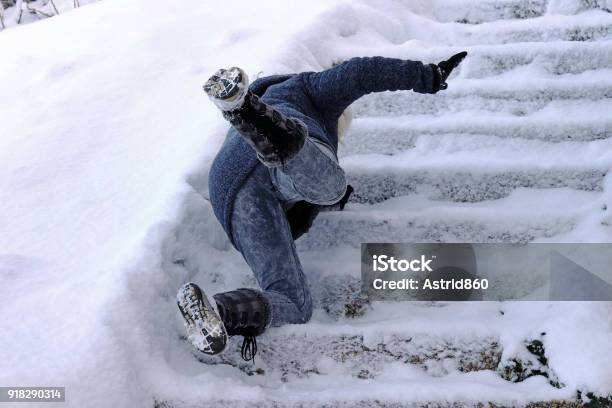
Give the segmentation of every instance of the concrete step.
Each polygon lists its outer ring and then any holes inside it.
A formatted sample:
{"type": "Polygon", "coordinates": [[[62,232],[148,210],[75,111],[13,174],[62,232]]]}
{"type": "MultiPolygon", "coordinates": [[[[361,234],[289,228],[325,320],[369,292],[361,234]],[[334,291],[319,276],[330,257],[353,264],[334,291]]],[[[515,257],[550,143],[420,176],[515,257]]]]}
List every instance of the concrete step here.
{"type": "Polygon", "coordinates": [[[537,170],[501,171],[497,173],[475,173],[468,171],[457,170],[444,172],[428,169],[395,172],[391,171],[379,173],[367,171],[351,170],[347,177],[348,181],[355,189],[350,201],[361,203],[378,203],[390,198],[413,194],[423,194],[432,200],[447,200],[461,202],[475,202],[502,198],[507,196],[514,190],[521,187],[534,188],[551,188],[566,187],[590,191],[602,191],[602,184],[605,171],[593,170],[537,170]]]}
{"type": "Polygon", "coordinates": [[[533,69],[555,75],[580,73],[585,71],[612,68],[612,42],[603,41],[597,42],[562,42],[525,43],[469,47],[469,56],[461,66],[461,76],[465,78],[482,78],[497,75],[521,67],[529,66],[533,69]]]}
{"type": "Polygon", "coordinates": [[[227,364],[238,368],[250,375],[265,375],[267,383],[273,382],[284,383],[311,376],[325,375],[332,372],[362,379],[375,379],[389,364],[395,363],[412,365],[422,371],[424,375],[438,377],[456,370],[463,372],[482,370],[496,370],[501,358],[501,348],[495,336],[466,336],[456,335],[440,336],[423,333],[400,332],[386,335],[382,338],[371,340],[358,333],[359,329],[344,327],[348,333],[337,333],[343,329],[342,324],[329,325],[313,323],[300,328],[294,328],[293,333],[284,333],[288,330],[271,330],[257,339],[258,351],[255,364],[244,362],[240,356],[241,338],[232,338],[229,349],[220,356],[211,356],[199,355],[198,357],[204,364],[227,364]],[[340,330],[334,327],[340,325],[340,330]]]}
{"type": "Polygon", "coordinates": [[[533,114],[525,116],[516,116],[508,114],[484,114],[478,111],[455,113],[450,113],[439,117],[422,115],[408,115],[393,117],[376,117],[358,118],[352,122],[344,141],[339,147],[339,153],[341,157],[357,154],[379,153],[384,154],[395,154],[413,147],[420,136],[434,138],[442,136],[454,137],[480,136],[485,143],[488,138],[516,138],[554,142],[569,141],[592,141],[612,137],[612,117],[596,114],[606,110],[599,108],[595,111],[589,111],[579,106],[575,106],[576,109],[562,109],[554,113],[553,105],[550,109],[544,109],[533,114]]]}
{"type": "Polygon", "coordinates": [[[353,104],[352,108],[355,118],[379,116],[424,115],[439,116],[445,114],[468,110],[509,113],[514,116],[524,116],[542,109],[553,102],[559,107],[564,103],[588,104],[612,97],[612,70],[602,70],[595,73],[571,74],[554,77],[541,77],[535,76],[523,79],[518,86],[509,87],[507,80],[455,78],[447,90],[433,95],[406,91],[375,93],[364,96],[353,104]]]}
{"type": "Polygon", "coordinates": [[[415,47],[414,43],[408,42],[401,45],[389,46],[383,49],[371,50],[376,54],[382,54],[386,56],[430,62],[438,62],[464,49],[468,50],[468,56],[462,63],[459,70],[459,77],[469,79],[493,77],[507,72],[521,70],[516,73],[517,77],[504,79],[514,79],[518,82],[535,76],[539,77],[556,76],[566,74],[577,74],[587,71],[612,69],[612,41],[583,42],[573,41],[549,41],[547,42],[516,42],[503,44],[459,46],[455,45],[440,47],[415,47]]]}
{"type": "MultiPolygon", "coordinates": [[[[342,399],[325,393],[321,396],[312,392],[298,397],[287,396],[280,399],[263,398],[259,400],[252,400],[246,401],[242,400],[222,399],[197,403],[185,403],[181,401],[156,401],[155,408],[272,408],[409,408],[481,408],[485,407],[506,408],[584,408],[584,404],[569,399],[542,401],[518,404],[510,400],[505,401],[494,398],[487,400],[481,397],[477,400],[473,397],[468,397],[464,400],[453,401],[428,400],[424,397],[421,401],[407,402],[403,397],[401,391],[407,388],[396,383],[391,387],[386,384],[380,384],[375,387],[369,384],[363,389],[348,388],[335,391],[349,395],[369,393],[360,398],[350,398],[342,399]],[[374,392],[371,388],[377,388],[379,392],[374,392]],[[384,388],[388,392],[381,392],[384,388]]],[[[436,391],[432,388],[423,388],[421,384],[414,384],[424,391],[436,396],[436,391]]],[[[469,382],[465,382],[463,386],[468,386],[469,382]]],[[[489,392],[495,392],[491,386],[489,392]]],[[[360,383],[357,387],[364,387],[360,383]]],[[[476,387],[480,389],[485,387],[476,387]]]]}
{"type": "Polygon", "coordinates": [[[513,0],[491,1],[480,1],[476,2],[468,0],[455,0],[451,1],[433,1],[433,15],[438,21],[445,22],[456,22],[474,24],[499,20],[533,18],[543,15],[546,11],[546,1],[540,0],[513,0]]]}
{"type": "Polygon", "coordinates": [[[569,16],[557,15],[548,15],[532,19],[490,22],[477,25],[464,25],[457,27],[457,34],[443,42],[454,45],[503,44],[522,42],[576,41],[585,42],[608,40],[612,38],[612,14],[607,12],[592,12],[569,16]]]}
{"type": "Polygon", "coordinates": [[[549,143],[533,140],[506,139],[459,135],[455,136],[442,135],[437,137],[425,136],[418,137],[412,149],[391,156],[379,154],[354,155],[341,158],[341,164],[346,173],[348,181],[355,189],[350,201],[360,203],[376,203],[395,197],[412,194],[419,194],[432,200],[445,200],[463,202],[472,202],[503,198],[520,187],[539,188],[552,188],[565,187],[589,191],[602,191],[603,180],[611,163],[605,153],[612,149],[612,139],[591,142],[591,144],[572,142],[549,143]]]}
{"type": "Polygon", "coordinates": [[[429,408],[481,408],[485,407],[508,408],[580,408],[586,406],[577,400],[570,390],[558,389],[546,384],[544,377],[521,383],[510,383],[488,370],[473,372],[454,373],[440,377],[432,378],[413,365],[405,363],[401,360],[390,363],[380,376],[373,379],[364,374],[360,376],[345,376],[330,360],[325,367],[325,372],[309,372],[306,376],[283,383],[268,380],[269,373],[263,369],[243,378],[243,382],[254,384],[249,392],[245,392],[244,387],[231,387],[226,390],[220,390],[217,398],[185,401],[185,397],[180,394],[174,399],[158,399],[154,406],[158,408],[235,407],[291,407],[298,408],[311,407],[326,408],[353,407],[406,408],[410,407],[429,408]]]}
{"type": "Polygon", "coordinates": [[[318,250],[341,245],[359,246],[362,242],[508,242],[525,243],[540,237],[549,237],[572,230],[579,218],[587,213],[602,210],[598,200],[600,193],[559,188],[543,190],[519,189],[502,199],[475,203],[453,203],[433,201],[418,195],[399,197],[374,205],[355,204],[347,206],[344,212],[320,213],[309,233],[296,242],[300,250],[318,250]]]}
{"type": "Polygon", "coordinates": [[[604,1],[587,1],[581,0],[567,1],[560,5],[550,4],[545,0],[512,0],[490,1],[454,0],[450,1],[436,0],[430,9],[433,13],[433,17],[442,22],[457,22],[469,24],[475,24],[500,20],[519,19],[527,19],[542,16],[548,13],[554,14],[558,13],[571,15],[593,9],[608,10],[610,6],[604,1]]]}

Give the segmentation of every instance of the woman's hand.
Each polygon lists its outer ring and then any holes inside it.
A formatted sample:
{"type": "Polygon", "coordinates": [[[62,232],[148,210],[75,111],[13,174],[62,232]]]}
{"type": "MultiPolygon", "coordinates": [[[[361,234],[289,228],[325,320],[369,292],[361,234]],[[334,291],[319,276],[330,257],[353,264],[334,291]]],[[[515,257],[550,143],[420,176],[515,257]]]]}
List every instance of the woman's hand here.
{"type": "Polygon", "coordinates": [[[446,81],[453,69],[457,67],[467,55],[467,51],[464,51],[454,55],[447,60],[438,63],[438,73],[440,77],[440,82],[439,89],[442,90],[446,89],[447,87],[446,81]]]}

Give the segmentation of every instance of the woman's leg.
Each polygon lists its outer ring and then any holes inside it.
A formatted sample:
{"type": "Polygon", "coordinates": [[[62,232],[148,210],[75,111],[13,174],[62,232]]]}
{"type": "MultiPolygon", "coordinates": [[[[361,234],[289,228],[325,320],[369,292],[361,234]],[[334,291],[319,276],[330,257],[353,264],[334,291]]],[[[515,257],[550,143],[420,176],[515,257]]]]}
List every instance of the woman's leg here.
{"type": "Polygon", "coordinates": [[[344,196],[347,186],[344,172],[339,165],[336,157],[331,148],[322,142],[312,137],[308,136],[301,150],[287,163],[282,166],[270,168],[270,174],[273,184],[281,193],[285,200],[292,202],[302,200],[321,205],[328,205],[335,204],[344,196]]]}
{"type": "Polygon", "coordinates": [[[303,272],[296,250],[289,225],[282,206],[275,192],[266,167],[260,164],[248,178],[236,197],[232,215],[232,233],[235,244],[252,270],[265,296],[272,306],[272,316],[271,325],[276,326],[288,323],[305,323],[310,319],[312,312],[312,300],[306,278],[303,272]]]}
{"type": "Polygon", "coordinates": [[[346,188],[344,173],[338,164],[335,152],[324,143],[308,135],[309,131],[306,125],[299,119],[287,116],[272,105],[267,104],[264,100],[250,91],[248,87],[248,78],[245,72],[239,68],[233,67],[228,70],[222,69],[216,72],[205,84],[204,89],[211,99],[223,113],[224,118],[230,122],[248,144],[252,146],[261,162],[268,167],[275,186],[282,192],[285,198],[297,201],[304,200],[314,204],[329,205],[338,202],[344,195],[346,188]]]}

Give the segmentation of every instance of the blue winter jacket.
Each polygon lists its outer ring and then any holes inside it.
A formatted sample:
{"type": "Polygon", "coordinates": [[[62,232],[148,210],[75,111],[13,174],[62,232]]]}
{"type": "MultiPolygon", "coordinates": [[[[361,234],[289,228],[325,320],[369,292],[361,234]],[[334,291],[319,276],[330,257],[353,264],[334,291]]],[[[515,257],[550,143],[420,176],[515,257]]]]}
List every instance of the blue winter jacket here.
{"type": "MultiPolygon", "coordinates": [[[[289,117],[296,118],[307,124],[309,135],[326,143],[337,152],[338,142],[337,126],[340,115],[350,104],[362,96],[374,92],[404,90],[413,90],[420,93],[432,93],[437,91],[438,86],[434,72],[434,66],[415,61],[381,57],[357,57],[322,72],[304,72],[299,74],[270,76],[259,79],[251,84],[250,90],[261,97],[261,100],[289,117]]],[[[254,150],[244,141],[236,130],[232,127],[228,132],[226,139],[212,164],[209,174],[209,195],[214,212],[232,242],[231,219],[233,203],[237,193],[249,175],[259,163],[254,150]]]]}

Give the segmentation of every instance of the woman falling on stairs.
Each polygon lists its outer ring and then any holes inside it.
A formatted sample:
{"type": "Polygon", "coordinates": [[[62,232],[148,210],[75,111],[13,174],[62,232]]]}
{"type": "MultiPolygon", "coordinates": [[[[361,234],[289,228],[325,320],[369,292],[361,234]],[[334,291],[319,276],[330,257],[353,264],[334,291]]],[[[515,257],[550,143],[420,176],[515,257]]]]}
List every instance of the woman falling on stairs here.
{"type": "Polygon", "coordinates": [[[259,79],[249,86],[247,75],[240,68],[220,69],[206,83],[203,88],[232,126],[212,165],[209,175],[210,198],[215,214],[235,248],[241,253],[257,279],[260,289],[243,288],[213,295],[216,311],[202,290],[194,282],[183,285],[177,294],[179,310],[184,318],[189,341],[200,351],[207,354],[218,354],[225,349],[228,336],[243,335],[242,357],[246,360],[253,359],[256,352],[256,338],[270,326],[305,323],[310,319],[313,308],[309,287],[293,241],[306,232],[323,206],[333,206],[343,208],[351,192],[337,158],[339,118],[349,105],[366,94],[385,91],[410,90],[420,93],[434,93],[447,88],[446,79],[468,53],[462,52],[438,64],[426,64],[416,61],[379,57],[354,58],[325,71],[273,76],[259,79]]]}

